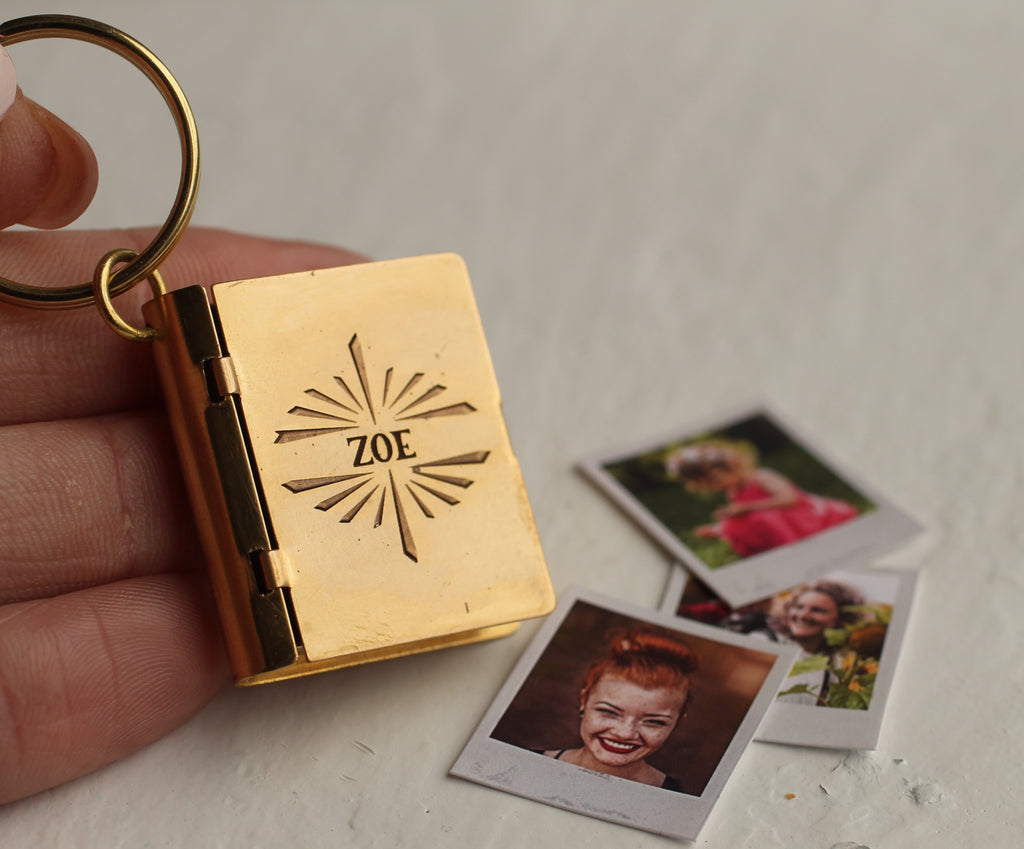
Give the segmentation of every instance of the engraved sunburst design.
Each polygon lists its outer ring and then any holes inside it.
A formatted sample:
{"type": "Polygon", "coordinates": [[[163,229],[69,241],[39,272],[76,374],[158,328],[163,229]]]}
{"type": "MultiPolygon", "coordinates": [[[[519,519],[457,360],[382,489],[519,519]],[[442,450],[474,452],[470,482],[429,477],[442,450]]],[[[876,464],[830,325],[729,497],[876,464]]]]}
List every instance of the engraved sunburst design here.
{"type": "Polygon", "coordinates": [[[438,383],[417,395],[424,373],[416,371],[397,394],[392,395],[394,368],[387,368],[379,394],[375,397],[358,335],[353,335],[348,347],[358,383],[355,392],[341,375],[333,376],[337,389],[331,394],[310,387],[305,392],[318,406],[294,406],[287,412],[291,415],[324,421],[322,426],[278,430],[275,443],[284,443],[345,432],[346,447],[352,459],[353,472],[289,481],[282,485],[294,494],[339,485],[338,489],[314,506],[325,513],[340,504],[347,510],[338,521],[349,524],[368,504],[375,508],[374,528],[380,528],[385,522],[388,500],[392,502],[404,554],[417,562],[417,552],[406,510],[407,495],[425,518],[434,519],[438,501],[451,507],[460,503],[454,493],[473,484],[472,478],[443,473],[449,468],[485,463],[490,451],[480,450],[420,462],[415,447],[415,424],[426,419],[472,414],[477,410],[467,402],[423,408],[448,389],[438,383]]]}

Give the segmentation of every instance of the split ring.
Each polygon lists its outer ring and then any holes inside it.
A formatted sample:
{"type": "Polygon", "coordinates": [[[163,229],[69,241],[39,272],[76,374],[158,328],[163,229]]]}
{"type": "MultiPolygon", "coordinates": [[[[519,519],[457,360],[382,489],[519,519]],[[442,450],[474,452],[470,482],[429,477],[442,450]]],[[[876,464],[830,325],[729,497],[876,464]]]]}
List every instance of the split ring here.
{"type": "MultiPolygon", "coordinates": [[[[132,37],[113,27],[90,19],[64,15],[36,15],[17,19],[0,24],[0,44],[6,46],[39,38],[54,37],[74,39],[101,46],[128,60],[145,74],[160,92],[171,112],[178,130],[182,154],[182,168],[177,194],[169,216],[150,244],[109,278],[109,295],[113,297],[126,291],[142,280],[151,276],[182,235],[191,217],[196,201],[200,172],[198,132],[193,114],[182,89],[166,67],[151,51],[132,37]]],[[[68,309],[86,305],[94,301],[93,284],[53,288],[21,284],[0,276],[0,299],[23,306],[48,309],[68,309]]]]}
{"type": "MultiPolygon", "coordinates": [[[[151,327],[137,328],[127,323],[115,310],[112,303],[112,270],[116,265],[134,260],[138,257],[138,253],[129,249],[115,249],[104,255],[97,267],[91,289],[98,307],[103,317],[116,333],[128,340],[142,342],[151,340],[157,332],[151,327]]],[[[158,271],[155,269],[148,275],[154,299],[166,294],[166,288],[158,271]]]]}

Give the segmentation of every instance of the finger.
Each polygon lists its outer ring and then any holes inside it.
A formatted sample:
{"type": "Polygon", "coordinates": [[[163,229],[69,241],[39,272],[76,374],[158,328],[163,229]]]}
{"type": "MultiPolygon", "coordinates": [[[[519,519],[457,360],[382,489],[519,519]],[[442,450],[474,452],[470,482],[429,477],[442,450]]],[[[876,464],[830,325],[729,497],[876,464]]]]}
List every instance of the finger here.
{"type": "MultiPolygon", "coordinates": [[[[114,334],[92,307],[67,311],[41,311],[0,303],[0,404],[0,425],[69,417],[90,416],[152,403],[157,391],[148,345],[129,343],[114,334]]],[[[314,244],[270,240],[215,230],[192,228],[185,235],[160,269],[169,289],[364,262],[365,258],[351,252],[314,244]]],[[[151,230],[42,233],[14,232],[0,234],[0,274],[23,283],[79,283],[91,279],[93,268],[104,253],[117,246],[140,250],[151,240],[151,230]]],[[[151,297],[148,287],[142,284],[115,302],[118,310],[129,322],[143,324],[137,306],[151,297]]]]}
{"type": "Polygon", "coordinates": [[[2,119],[15,100],[18,91],[15,70],[12,60],[4,47],[0,44],[0,121],[2,119]]]}
{"type": "Polygon", "coordinates": [[[208,593],[201,576],[167,575],[134,579],[39,601],[0,607],[0,765],[0,803],[26,796],[84,774],[143,747],[184,722],[208,702],[227,679],[225,658],[208,593]]]}
{"type": "Polygon", "coordinates": [[[100,584],[166,571],[199,568],[203,561],[186,502],[169,427],[158,411],[135,411],[102,417],[0,427],[0,479],[3,483],[3,508],[0,515],[0,604],[47,597],[100,584]]]}
{"type": "Polygon", "coordinates": [[[98,179],[98,167],[92,150],[83,137],[54,115],[28,99],[18,91],[12,104],[0,123],[0,229],[18,223],[39,228],[52,229],[66,225],[78,217],[87,207],[95,193],[98,179]]]}

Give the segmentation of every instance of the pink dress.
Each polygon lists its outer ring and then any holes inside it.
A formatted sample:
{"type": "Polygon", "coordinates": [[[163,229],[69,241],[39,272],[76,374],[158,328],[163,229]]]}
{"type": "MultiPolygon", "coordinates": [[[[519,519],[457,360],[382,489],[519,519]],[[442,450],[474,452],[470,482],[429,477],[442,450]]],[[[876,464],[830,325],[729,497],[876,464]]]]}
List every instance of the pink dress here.
{"type": "MultiPolygon", "coordinates": [[[[845,501],[799,492],[797,503],[789,506],[756,510],[722,520],[717,527],[717,534],[731,546],[738,555],[746,557],[798,541],[858,516],[856,509],[845,501]]],[[[755,481],[750,481],[732,494],[729,500],[733,503],[756,501],[771,497],[771,493],[755,481]]]]}

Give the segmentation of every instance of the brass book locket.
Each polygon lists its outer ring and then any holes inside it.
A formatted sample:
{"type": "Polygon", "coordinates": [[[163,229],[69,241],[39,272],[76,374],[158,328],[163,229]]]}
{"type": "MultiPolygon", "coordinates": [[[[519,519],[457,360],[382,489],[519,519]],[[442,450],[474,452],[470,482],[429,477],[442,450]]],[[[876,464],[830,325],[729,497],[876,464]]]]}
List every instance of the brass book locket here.
{"type": "Polygon", "coordinates": [[[120,31],[87,19],[49,15],[0,24],[0,44],[48,36],[75,38],[110,48],[146,72],[173,110],[182,144],[184,169],[174,210],[153,243],[143,252],[113,251],[101,260],[92,285],[59,289],[26,286],[0,278],[0,298],[24,306],[64,308],[95,302],[118,333],[131,339],[151,342],[237,684],[255,684],[501,636],[513,632],[520,620],[550,612],[554,599],[523,481],[506,432],[499,393],[465,265],[457,255],[445,254],[216,284],[211,301],[199,285],[166,293],[156,268],[186,228],[198,187],[198,140],[188,102],[165,67],[144,47],[120,31]],[[156,296],[143,308],[146,328],[133,328],[116,315],[111,297],[148,278],[156,296]]]}
{"type": "Polygon", "coordinates": [[[464,265],[457,255],[438,255],[215,285],[212,309],[201,286],[168,293],[145,305],[144,316],[155,330],[154,349],[235,671],[241,683],[254,683],[499,636],[513,631],[518,620],[548,612],[553,598],[521,475],[505,430],[498,389],[464,265]]]}

